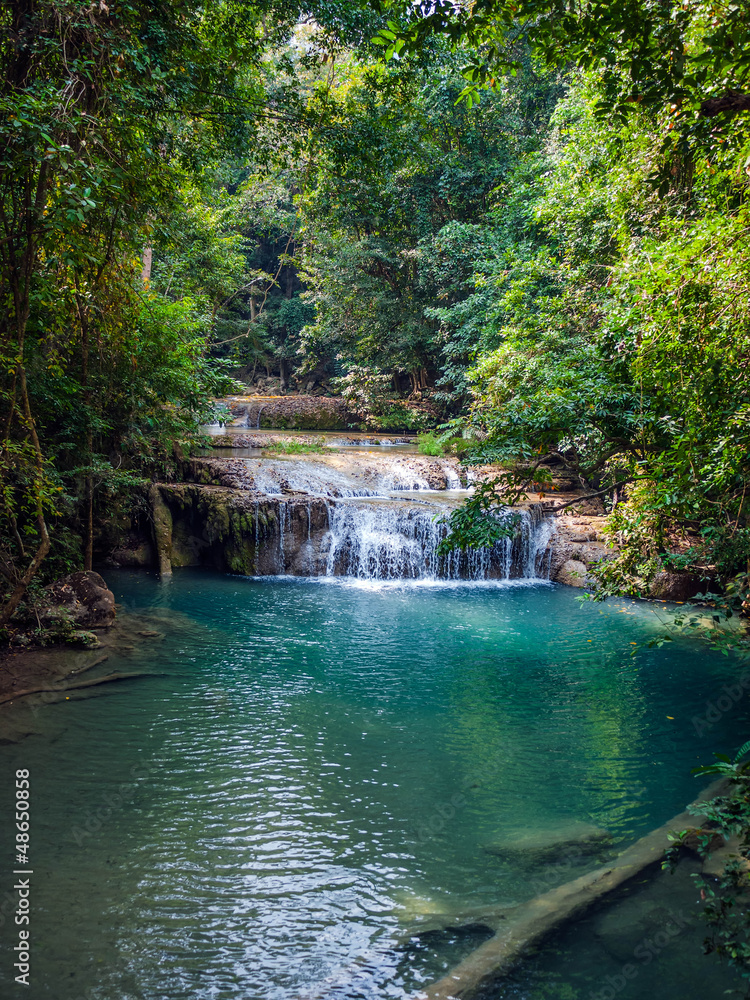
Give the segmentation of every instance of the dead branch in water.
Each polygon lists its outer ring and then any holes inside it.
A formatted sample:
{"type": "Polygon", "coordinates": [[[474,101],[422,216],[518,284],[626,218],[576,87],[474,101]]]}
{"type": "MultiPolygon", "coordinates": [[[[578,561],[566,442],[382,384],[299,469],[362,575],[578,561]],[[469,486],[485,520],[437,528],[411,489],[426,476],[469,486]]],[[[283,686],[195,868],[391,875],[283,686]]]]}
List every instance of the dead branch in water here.
{"type": "Polygon", "coordinates": [[[0,704],[8,703],[20,698],[39,693],[48,693],[64,694],[69,691],[73,691],[108,683],[155,675],[142,671],[141,672],[125,673],[116,672],[99,678],[93,678],[73,684],[40,685],[13,693],[0,699],[0,704]]]}

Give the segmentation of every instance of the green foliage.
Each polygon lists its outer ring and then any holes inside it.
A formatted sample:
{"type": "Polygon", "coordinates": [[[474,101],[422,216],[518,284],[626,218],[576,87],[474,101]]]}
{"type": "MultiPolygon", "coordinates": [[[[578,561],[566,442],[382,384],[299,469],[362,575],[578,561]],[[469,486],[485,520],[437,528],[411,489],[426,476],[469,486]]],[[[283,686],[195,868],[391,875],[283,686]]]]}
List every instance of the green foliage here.
{"type": "Polygon", "coordinates": [[[438,555],[447,555],[455,549],[463,550],[490,547],[504,538],[512,538],[516,534],[520,520],[520,514],[510,511],[503,502],[504,493],[502,480],[496,478],[484,482],[477,486],[470,498],[447,517],[448,535],[439,542],[438,555]]]}
{"type": "MultiPolygon", "coordinates": [[[[693,145],[716,149],[717,138],[712,119],[719,115],[731,116],[750,110],[750,15],[745,4],[714,4],[701,2],[674,5],[631,0],[614,5],[604,0],[573,6],[553,0],[487,0],[472,4],[469,17],[461,0],[392,0],[384,6],[391,18],[376,40],[385,48],[386,59],[422,50],[433,36],[445,37],[453,46],[474,45],[477,54],[462,69],[466,84],[461,95],[470,106],[479,102],[481,88],[497,88],[502,74],[519,72],[524,40],[540,61],[550,67],[571,65],[595,71],[600,82],[597,106],[598,116],[626,121],[634,109],[653,108],[668,111],[672,134],[663,145],[678,156],[693,145]]],[[[669,185],[667,174],[662,174],[662,185],[669,185]]]]}
{"type": "Polygon", "coordinates": [[[263,451],[266,452],[288,454],[324,453],[333,452],[335,453],[335,449],[327,447],[322,439],[316,442],[282,441],[272,442],[264,446],[263,451]]]}
{"type": "MultiPolygon", "coordinates": [[[[740,587],[747,576],[747,514],[745,500],[750,472],[747,410],[750,396],[746,358],[750,350],[747,284],[750,267],[745,174],[725,167],[725,156],[694,161],[688,173],[675,171],[669,195],[660,199],[649,184],[654,156],[669,122],[652,113],[632,115],[627,126],[595,116],[601,83],[594,75],[578,77],[554,112],[544,154],[523,164],[525,218],[508,233],[505,223],[516,202],[509,191],[493,212],[495,235],[476,244],[473,294],[438,312],[448,351],[461,357],[475,344],[475,364],[467,373],[474,399],[470,423],[481,438],[468,455],[469,461],[523,467],[547,457],[609,497],[611,536],[622,554],[597,568],[600,593],[643,593],[656,574],[666,568],[690,569],[717,587],[740,587]]],[[[739,143],[739,121],[727,137],[739,143]]]]}
{"type": "Polygon", "coordinates": [[[330,364],[370,366],[393,377],[393,391],[417,397],[432,396],[442,405],[459,407],[467,393],[463,370],[474,347],[465,345],[446,356],[439,311],[465,298],[472,290],[476,247],[486,244],[485,221],[497,191],[508,183],[517,157],[538,145],[538,126],[556,91],[555,81],[539,81],[530,70],[525,83],[495,96],[476,114],[454,104],[460,88],[459,60],[439,51],[432,66],[382,68],[354,63],[344,66],[340,85],[326,91],[326,131],[318,140],[299,204],[304,226],[300,253],[306,300],[315,305],[315,321],[302,330],[302,350],[309,356],[331,358],[330,364]]]}
{"type": "Polygon", "coordinates": [[[81,534],[83,565],[91,566],[95,520],[106,518],[111,501],[147,476],[170,474],[180,445],[194,437],[209,411],[211,395],[229,387],[228,379],[206,356],[217,301],[241,264],[243,245],[227,228],[223,207],[200,204],[196,196],[206,168],[250,142],[252,120],[241,110],[257,90],[257,66],[265,45],[278,43],[294,26],[300,7],[278,3],[270,32],[266,20],[270,7],[219,0],[207,4],[131,2],[87,7],[58,0],[4,5],[0,9],[0,192],[0,452],[3,516],[0,537],[0,570],[9,600],[0,611],[0,624],[7,622],[45,560],[50,571],[77,560],[71,533],[81,534]],[[170,248],[169,275],[161,286],[150,288],[147,262],[153,250],[158,256],[181,226],[184,239],[170,248]]]}
{"type": "MultiPolygon", "coordinates": [[[[714,953],[738,971],[744,979],[750,980],[750,916],[745,905],[749,886],[747,871],[750,852],[750,762],[742,760],[750,751],[749,740],[731,757],[725,754],[715,753],[715,763],[694,769],[693,773],[699,776],[716,775],[730,780],[730,791],[690,809],[697,814],[705,817],[710,825],[698,834],[696,845],[701,856],[709,855],[718,833],[726,842],[733,837],[737,838],[737,854],[727,862],[717,882],[701,875],[694,876],[704,904],[702,915],[710,931],[703,944],[706,954],[714,953]]],[[[662,867],[674,870],[682,847],[688,836],[695,837],[695,831],[681,831],[671,835],[672,846],[667,851],[662,867]]],[[[750,983],[745,994],[750,996],[750,983]]]]}
{"type": "Polygon", "coordinates": [[[437,457],[445,455],[449,448],[447,443],[442,440],[440,435],[436,435],[433,431],[418,434],[418,449],[419,453],[429,456],[437,457]]]}
{"type": "Polygon", "coordinates": [[[715,763],[693,769],[693,773],[700,776],[707,775],[716,775],[729,778],[735,782],[742,781],[750,777],[750,761],[742,762],[742,758],[750,752],[750,740],[738,749],[733,758],[721,753],[714,753],[715,763]]]}

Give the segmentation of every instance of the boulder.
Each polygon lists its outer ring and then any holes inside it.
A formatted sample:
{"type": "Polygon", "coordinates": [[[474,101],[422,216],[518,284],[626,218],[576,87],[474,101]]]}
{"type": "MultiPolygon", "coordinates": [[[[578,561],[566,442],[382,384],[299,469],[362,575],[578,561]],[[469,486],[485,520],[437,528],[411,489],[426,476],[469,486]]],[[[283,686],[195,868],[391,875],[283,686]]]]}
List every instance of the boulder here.
{"type": "Polygon", "coordinates": [[[685,571],[663,570],[656,574],[651,583],[648,596],[660,600],[680,602],[690,600],[703,590],[704,586],[701,580],[697,575],[685,571]]]}
{"type": "Polygon", "coordinates": [[[586,564],[576,559],[568,559],[559,570],[555,578],[557,582],[580,588],[587,586],[587,576],[588,572],[586,564]]]}
{"type": "Polygon", "coordinates": [[[559,582],[578,587],[588,586],[586,578],[591,567],[603,560],[612,559],[616,554],[616,550],[607,541],[604,532],[606,517],[563,514],[554,519],[556,530],[550,541],[550,578],[559,582]],[[585,571],[580,572],[582,564],[585,571]]]}
{"type": "Polygon", "coordinates": [[[71,574],[46,588],[51,600],[62,608],[76,626],[86,629],[93,627],[107,627],[113,624],[116,616],[114,594],[110,591],[102,577],[98,573],[91,571],[82,571],[71,574]]]}

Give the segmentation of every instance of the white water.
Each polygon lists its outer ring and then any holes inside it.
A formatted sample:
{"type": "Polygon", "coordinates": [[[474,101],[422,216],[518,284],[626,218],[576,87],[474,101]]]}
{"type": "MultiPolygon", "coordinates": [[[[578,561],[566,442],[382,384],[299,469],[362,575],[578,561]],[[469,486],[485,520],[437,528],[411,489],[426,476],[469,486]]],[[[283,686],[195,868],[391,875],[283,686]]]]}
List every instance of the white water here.
{"type": "Polygon", "coordinates": [[[452,508],[437,503],[412,507],[394,503],[339,503],[329,509],[328,551],[325,568],[325,577],[341,576],[370,581],[421,580],[507,580],[513,578],[539,579],[547,576],[547,548],[553,529],[552,523],[524,511],[515,537],[502,540],[492,547],[463,553],[455,550],[447,556],[437,555],[438,543],[447,535],[447,527],[443,520],[452,508]]]}
{"type": "Polygon", "coordinates": [[[396,457],[386,463],[374,461],[366,456],[348,456],[344,467],[334,465],[335,458],[300,459],[296,458],[246,459],[244,463],[255,489],[272,496],[290,491],[331,498],[374,497],[385,497],[394,492],[430,491],[435,489],[420,466],[429,465],[438,472],[440,487],[455,490],[462,489],[461,477],[451,461],[418,459],[406,460],[396,457]]]}

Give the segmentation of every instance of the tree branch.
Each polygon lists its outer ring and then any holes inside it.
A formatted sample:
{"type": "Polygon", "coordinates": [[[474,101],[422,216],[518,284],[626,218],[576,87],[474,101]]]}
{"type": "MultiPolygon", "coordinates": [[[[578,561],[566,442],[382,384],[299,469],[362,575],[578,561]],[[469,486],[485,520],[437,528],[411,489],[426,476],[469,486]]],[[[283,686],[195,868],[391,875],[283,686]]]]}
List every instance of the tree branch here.
{"type": "Polygon", "coordinates": [[[710,98],[702,102],[700,106],[700,114],[705,117],[714,117],[723,113],[735,114],[744,111],[750,111],[750,95],[737,91],[730,90],[724,96],[716,98],[710,98]]]}

